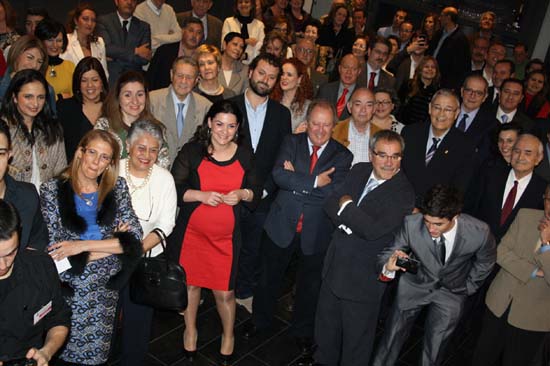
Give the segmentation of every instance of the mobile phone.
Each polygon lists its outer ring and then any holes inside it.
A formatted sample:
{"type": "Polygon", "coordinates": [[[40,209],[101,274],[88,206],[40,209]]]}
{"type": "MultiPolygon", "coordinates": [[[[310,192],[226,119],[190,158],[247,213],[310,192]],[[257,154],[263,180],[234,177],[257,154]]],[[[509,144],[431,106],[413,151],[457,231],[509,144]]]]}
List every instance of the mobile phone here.
{"type": "Polygon", "coordinates": [[[419,261],[409,257],[398,257],[396,263],[397,266],[403,268],[408,272],[412,274],[417,274],[420,263],[419,261]]]}

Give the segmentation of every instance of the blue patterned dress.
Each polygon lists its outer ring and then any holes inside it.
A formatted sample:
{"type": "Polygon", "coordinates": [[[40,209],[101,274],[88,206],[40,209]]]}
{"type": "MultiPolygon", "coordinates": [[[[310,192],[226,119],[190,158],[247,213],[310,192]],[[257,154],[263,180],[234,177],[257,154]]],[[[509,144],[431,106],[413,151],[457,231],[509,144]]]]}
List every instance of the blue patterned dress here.
{"type": "MultiPolygon", "coordinates": [[[[109,279],[121,270],[120,260],[114,254],[86,264],[83,274],[77,275],[73,274],[68,271],[63,272],[60,277],[63,282],[67,282],[74,291],[74,295],[65,299],[71,308],[72,312],[70,335],[67,342],[60,356],[61,360],[78,364],[93,365],[105,363],[108,359],[118,299],[118,291],[106,289],[106,285],[109,279]]],[[[83,194],[84,199],[74,194],[77,213],[87,222],[87,231],[80,235],[80,240],[101,240],[102,236],[97,221],[97,193],[83,194]]]]}

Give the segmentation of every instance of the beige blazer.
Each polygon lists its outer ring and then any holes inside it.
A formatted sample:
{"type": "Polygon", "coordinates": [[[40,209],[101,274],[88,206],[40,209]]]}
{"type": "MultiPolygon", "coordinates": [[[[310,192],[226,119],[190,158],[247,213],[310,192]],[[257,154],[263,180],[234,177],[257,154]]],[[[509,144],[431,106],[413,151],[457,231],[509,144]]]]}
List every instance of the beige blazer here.
{"type": "MultiPolygon", "coordinates": [[[[80,60],[84,58],[84,55],[75,30],[73,33],[67,34],[68,44],[65,52],[60,55],[60,58],[73,62],[76,67],[80,60]]],[[[96,58],[100,61],[107,77],[109,79],[109,75],[107,65],[107,60],[105,44],[103,38],[98,37],[97,41],[90,44],[91,55],[96,58]]]]}
{"type": "Polygon", "coordinates": [[[150,109],[155,118],[162,122],[166,128],[166,137],[169,150],[170,167],[182,146],[190,140],[196,130],[197,126],[201,125],[207,112],[212,104],[208,99],[194,92],[190,92],[189,104],[184,121],[184,127],[182,136],[178,138],[175,108],[171,93],[172,87],[150,91],[150,109]]]}
{"type": "Polygon", "coordinates": [[[550,331],[550,252],[540,253],[536,248],[540,244],[538,226],[540,220],[544,214],[543,210],[521,209],[497,249],[497,263],[502,267],[489,288],[486,298],[486,303],[489,309],[498,317],[502,316],[509,306],[508,323],[517,328],[532,331],[546,332],[550,331]],[[531,276],[535,268],[541,268],[545,274],[544,278],[532,278],[531,276]]]}

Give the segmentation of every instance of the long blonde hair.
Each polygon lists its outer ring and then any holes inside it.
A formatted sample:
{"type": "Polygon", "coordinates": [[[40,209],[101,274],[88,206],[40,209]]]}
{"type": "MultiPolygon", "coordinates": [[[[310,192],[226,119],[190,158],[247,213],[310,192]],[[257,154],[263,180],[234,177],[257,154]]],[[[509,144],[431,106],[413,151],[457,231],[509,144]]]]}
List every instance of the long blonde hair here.
{"type": "MultiPolygon", "coordinates": [[[[111,161],[101,176],[98,187],[98,207],[102,204],[105,198],[114,188],[118,175],[119,166],[120,148],[119,144],[112,133],[103,130],[93,129],[84,135],[77,146],[77,152],[80,148],[84,154],[84,151],[91,142],[95,140],[100,140],[109,144],[112,150],[112,159],[111,161]]],[[[60,175],[61,179],[65,180],[69,180],[74,192],[80,195],[81,193],[81,187],[77,178],[78,176],[78,171],[81,166],[81,158],[75,153],[74,157],[69,165],[60,175]]]]}

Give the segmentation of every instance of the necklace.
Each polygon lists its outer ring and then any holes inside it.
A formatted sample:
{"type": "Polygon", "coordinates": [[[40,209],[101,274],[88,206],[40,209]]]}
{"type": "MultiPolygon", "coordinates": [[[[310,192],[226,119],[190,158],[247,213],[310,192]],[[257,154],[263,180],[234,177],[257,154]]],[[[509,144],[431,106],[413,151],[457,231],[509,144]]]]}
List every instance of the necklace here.
{"type": "Polygon", "coordinates": [[[146,186],[148,183],[150,179],[152,173],[153,167],[151,166],[148,171],[147,175],[141,184],[137,186],[133,183],[129,169],[130,160],[128,159],[126,160],[125,169],[125,177],[131,192],[132,193],[146,186]]]}
{"type": "Polygon", "coordinates": [[[49,74],[50,78],[51,76],[52,78],[57,76],[57,74],[55,70],[55,65],[50,65],[51,67],[49,74]]]}

